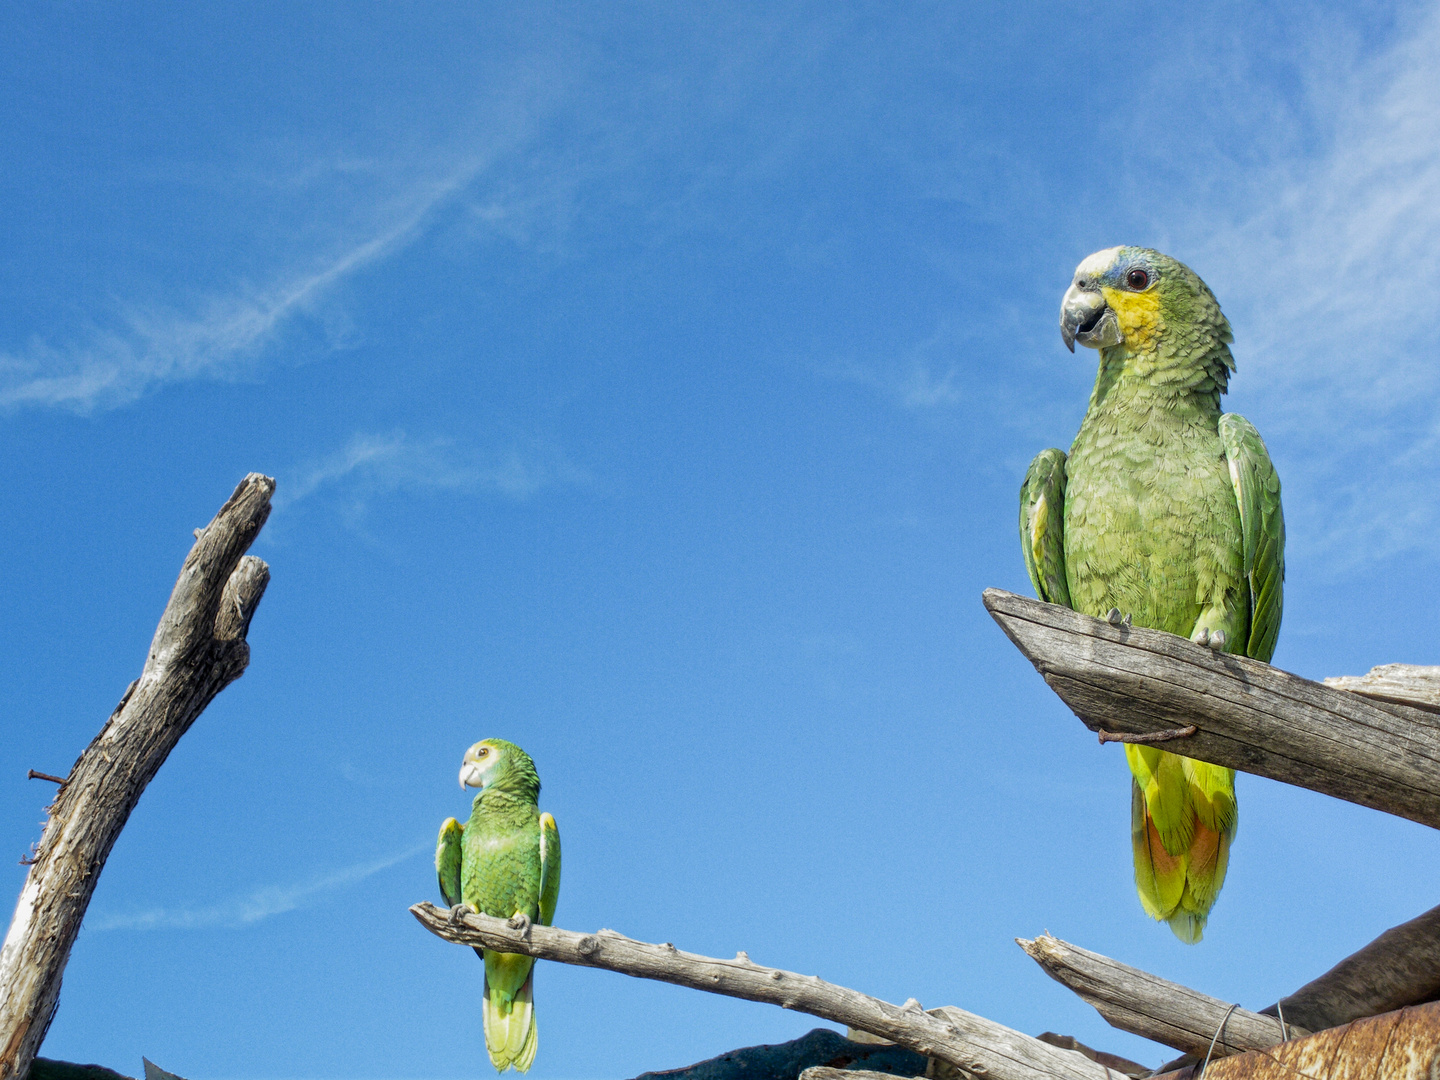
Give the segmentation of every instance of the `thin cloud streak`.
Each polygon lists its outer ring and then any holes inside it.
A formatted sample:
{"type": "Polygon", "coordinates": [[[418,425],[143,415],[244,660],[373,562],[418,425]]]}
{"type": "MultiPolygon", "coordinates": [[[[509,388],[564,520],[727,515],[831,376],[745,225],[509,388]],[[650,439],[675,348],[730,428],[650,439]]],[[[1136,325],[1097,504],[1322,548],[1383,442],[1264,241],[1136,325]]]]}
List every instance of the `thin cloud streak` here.
{"type": "Polygon", "coordinates": [[[471,491],[494,494],[516,500],[529,498],[544,488],[557,485],[589,485],[591,477],[570,463],[558,449],[536,444],[525,449],[513,448],[488,456],[441,438],[416,441],[402,431],[385,434],[357,433],[343,448],[295,471],[293,479],[283,474],[273,505],[280,512],[330,489],[338,492],[354,510],[361,510],[375,497],[400,491],[471,491]]]}
{"type": "Polygon", "coordinates": [[[286,320],[308,309],[346,277],[412,243],[433,211],[469,186],[485,166],[486,158],[473,158],[459,165],[440,181],[419,184],[400,203],[398,214],[371,236],[354,244],[317,270],[288,278],[254,295],[212,299],[202,315],[188,316],[173,312],[133,311],[126,313],[122,330],[101,332],[84,345],[60,350],[36,341],[24,354],[0,354],[0,407],[61,407],[83,412],[126,404],[159,384],[229,373],[270,344],[286,320]]]}
{"type": "Polygon", "coordinates": [[[429,850],[429,844],[425,843],[384,859],[356,864],[303,883],[258,888],[245,896],[225,903],[194,908],[154,908],[136,913],[92,916],[85,920],[85,927],[92,931],[178,929],[199,929],[217,927],[243,927],[305,906],[325,894],[366,879],[429,850]]]}

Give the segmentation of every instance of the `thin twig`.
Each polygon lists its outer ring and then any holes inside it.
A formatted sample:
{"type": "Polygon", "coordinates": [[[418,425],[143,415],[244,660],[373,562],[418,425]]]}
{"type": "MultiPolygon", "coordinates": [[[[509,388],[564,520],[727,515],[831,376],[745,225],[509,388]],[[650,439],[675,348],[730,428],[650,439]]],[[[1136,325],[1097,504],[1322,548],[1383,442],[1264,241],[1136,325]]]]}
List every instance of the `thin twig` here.
{"type": "Polygon", "coordinates": [[[1193,736],[1199,730],[1196,725],[1191,724],[1184,727],[1142,734],[1120,733],[1103,730],[1097,732],[1100,744],[1115,742],[1137,744],[1153,744],[1193,736]]]}
{"type": "Polygon", "coordinates": [[[68,782],[66,778],[60,777],[30,769],[27,776],[28,779],[41,779],[55,783],[63,787],[68,782]]]}

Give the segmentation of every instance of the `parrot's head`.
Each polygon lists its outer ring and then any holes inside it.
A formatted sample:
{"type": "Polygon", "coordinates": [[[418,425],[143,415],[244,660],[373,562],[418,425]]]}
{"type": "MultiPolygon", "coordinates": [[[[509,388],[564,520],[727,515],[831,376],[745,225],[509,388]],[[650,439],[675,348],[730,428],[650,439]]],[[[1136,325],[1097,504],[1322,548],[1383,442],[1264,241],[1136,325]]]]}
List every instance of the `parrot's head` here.
{"type": "Polygon", "coordinates": [[[532,795],[538,795],[539,781],[532,759],[518,746],[505,740],[492,738],[478,742],[466,750],[458,778],[462,789],[470,787],[485,789],[494,787],[533,789],[532,795]]]}
{"type": "Polygon", "coordinates": [[[1165,351],[1166,342],[1195,356],[1222,353],[1224,366],[1234,370],[1226,344],[1232,340],[1230,328],[1208,286],[1181,262],[1152,249],[1122,246],[1096,252],[1081,262],[1061,303],[1060,326],[1063,340],[1073,353],[1075,342],[1099,350],[1121,345],[1130,355],[1151,354],[1165,351]]]}

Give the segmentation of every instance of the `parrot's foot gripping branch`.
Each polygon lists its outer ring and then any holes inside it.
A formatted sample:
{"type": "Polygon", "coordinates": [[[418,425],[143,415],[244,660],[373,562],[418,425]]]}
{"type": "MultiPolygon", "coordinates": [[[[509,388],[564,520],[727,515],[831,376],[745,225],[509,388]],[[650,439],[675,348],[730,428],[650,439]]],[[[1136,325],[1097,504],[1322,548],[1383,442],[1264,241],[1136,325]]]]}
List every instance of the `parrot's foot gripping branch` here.
{"type": "Polygon", "coordinates": [[[1211,632],[1206,628],[1201,630],[1194,640],[1199,644],[1206,646],[1215,652],[1222,652],[1228,639],[1226,633],[1222,630],[1211,632]]]}
{"type": "Polygon", "coordinates": [[[1110,625],[1120,627],[1130,628],[1132,624],[1132,619],[1130,613],[1122,616],[1118,608],[1111,607],[1106,616],[1106,620],[1110,625]]]}
{"type": "Polygon", "coordinates": [[[1099,743],[1117,742],[1139,744],[1154,744],[1192,736],[1197,733],[1198,727],[1192,724],[1181,728],[1138,734],[1112,732],[1104,730],[1097,731],[1099,743]]]}
{"type": "Polygon", "coordinates": [[[452,925],[460,924],[466,914],[477,912],[473,906],[466,903],[459,903],[450,907],[448,913],[448,922],[452,925]]]}
{"type": "Polygon", "coordinates": [[[507,920],[507,924],[511,929],[519,931],[523,935],[527,937],[532,925],[532,921],[528,914],[521,912],[517,912],[507,920]]]}

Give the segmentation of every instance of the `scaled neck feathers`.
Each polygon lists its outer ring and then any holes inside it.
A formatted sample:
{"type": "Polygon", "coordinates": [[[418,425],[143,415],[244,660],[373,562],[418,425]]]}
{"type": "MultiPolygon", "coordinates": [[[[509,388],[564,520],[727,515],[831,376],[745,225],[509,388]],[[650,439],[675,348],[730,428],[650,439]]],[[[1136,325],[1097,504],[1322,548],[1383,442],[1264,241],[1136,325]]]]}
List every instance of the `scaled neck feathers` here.
{"type": "Polygon", "coordinates": [[[1157,331],[1143,349],[1133,349],[1124,343],[1101,349],[1096,382],[1087,414],[1105,413],[1114,409],[1219,417],[1221,395],[1226,392],[1229,375],[1235,367],[1228,345],[1229,333],[1222,316],[1223,337],[1219,327],[1200,325],[1167,327],[1162,319],[1156,327],[1157,331]]]}
{"type": "Polygon", "coordinates": [[[476,796],[473,805],[478,808],[483,800],[486,806],[496,807],[505,804],[537,805],[540,788],[540,782],[533,766],[513,766],[507,769],[480,792],[476,796]]]}

